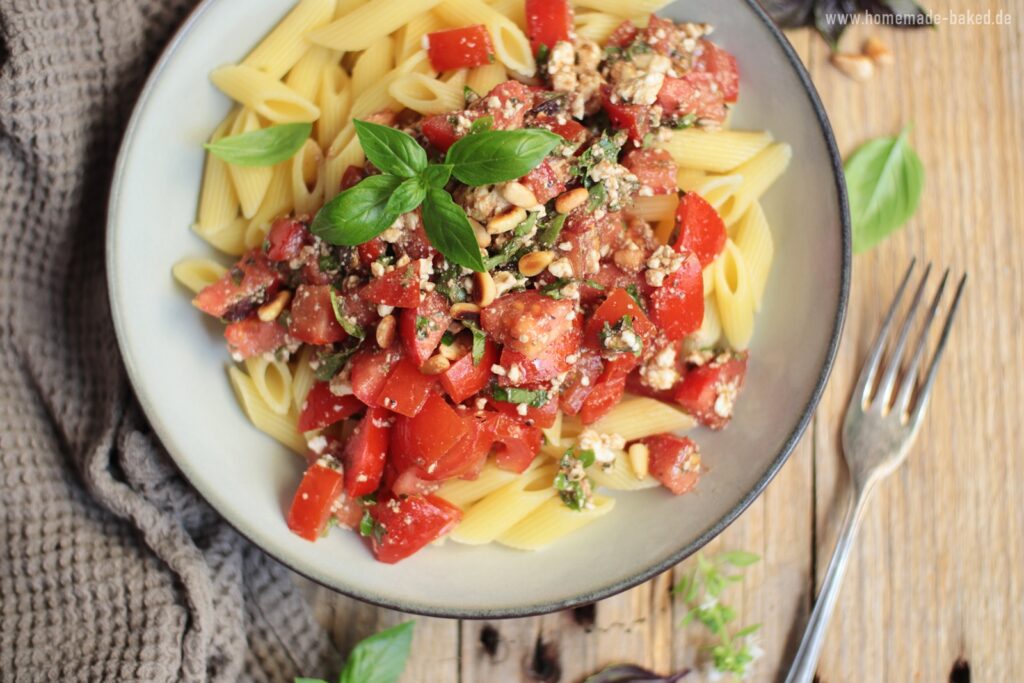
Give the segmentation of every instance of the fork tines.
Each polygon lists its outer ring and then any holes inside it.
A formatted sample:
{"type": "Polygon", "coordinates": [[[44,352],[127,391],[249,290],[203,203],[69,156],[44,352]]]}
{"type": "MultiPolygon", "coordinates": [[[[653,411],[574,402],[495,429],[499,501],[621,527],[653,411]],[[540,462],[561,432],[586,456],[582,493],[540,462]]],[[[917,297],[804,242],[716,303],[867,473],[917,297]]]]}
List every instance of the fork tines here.
{"type": "Polygon", "coordinates": [[[917,378],[926,351],[929,333],[940,306],[950,274],[949,268],[944,274],[927,310],[915,349],[905,370],[894,401],[892,397],[900,373],[902,360],[918,309],[922,301],[932,268],[931,263],[926,267],[917,287],[884,372],[876,387],[875,379],[878,373],[895,316],[916,265],[916,258],[911,263],[902,281],[859,378],[854,396],[859,397],[862,410],[875,410],[884,415],[895,411],[901,421],[916,423],[921,419],[930,397],[937,372],[966,283],[966,274],[960,279],[951,305],[946,316],[943,328],[923,382],[918,386],[917,378]],[[913,400],[913,412],[909,411],[913,400]]]}

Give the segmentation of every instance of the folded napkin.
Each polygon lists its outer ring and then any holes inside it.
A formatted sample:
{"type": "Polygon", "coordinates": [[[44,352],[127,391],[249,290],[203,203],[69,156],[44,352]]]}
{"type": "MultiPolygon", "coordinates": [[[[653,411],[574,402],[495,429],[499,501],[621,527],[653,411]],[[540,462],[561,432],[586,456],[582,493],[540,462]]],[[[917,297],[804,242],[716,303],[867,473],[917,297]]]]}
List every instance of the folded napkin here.
{"type": "Polygon", "coordinates": [[[0,681],[277,681],[326,672],[336,656],[327,636],[316,626],[286,570],[236,534],[182,479],[137,409],[118,353],[108,306],[103,257],[105,210],[113,161],[132,105],[155,58],[196,0],[0,0],[0,681]]]}

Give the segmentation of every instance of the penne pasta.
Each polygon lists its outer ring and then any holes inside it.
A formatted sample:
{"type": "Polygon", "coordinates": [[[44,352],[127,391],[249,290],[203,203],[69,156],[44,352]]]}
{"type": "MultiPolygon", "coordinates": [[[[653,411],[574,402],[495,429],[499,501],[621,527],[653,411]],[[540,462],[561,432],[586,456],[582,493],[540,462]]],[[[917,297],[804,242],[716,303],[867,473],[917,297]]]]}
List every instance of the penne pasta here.
{"type": "Polygon", "coordinates": [[[726,130],[708,131],[698,128],[690,128],[673,131],[669,140],[659,146],[668,151],[679,166],[683,168],[716,173],[724,173],[733,171],[751,159],[766,148],[773,139],[770,133],[726,130]]]}
{"type": "Polygon", "coordinates": [[[293,208],[297,216],[307,215],[312,216],[323,204],[325,178],[324,157],[319,145],[314,140],[309,139],[291,161],[290,179],[293,208]]]}
{"type": "Polygon", "coordinates": [[[414,18],[428,11],[437,5],[440,0],[374,0],[374,2],[358,6],[347,14],[307,34],[308,40],[325,47],[344,52],[349,52],[367,49],[375,43],[394,32],[414,18]]]}
{"type": "Polygon", "coordinates": [[[352,165],[361,165],[365,160],[365,155],[357,137],[355,135],[354,128],[350,123],[339,134],[329,150],[324,164],[324,185],[325,189],[324,200],[328,201],[341,191],[341,181],[345,171],[352,165]]]}
{"type": "MultiPolygon", "coordinates": [[[[255,215],[263,201],[273,175],[273,170],[268,167],[245,167],[228,164],[227,168],[244,218],[251,218],[255,215]]],[[[258,117],[252,110],[244,109],[237,116],[230,130],[231,135],[237,135],[261,129],[261,125],[258,117]]]]}
{"type": "Polygon", "coordinates": [[[645,196],[637,197],[633,206],[629,209],[630,213],[649,222],[657,222],[668,219],[674,219],[675,213],[679,203],[679,196],[675,193],[665,195],[645,196]]]}
{"type": "Polygon", "coordinates": [[[316,103],[321,110],[321,118],[325,115],[322,109],[323,105],[319,101],[322,81],[330,68],[340,63],[340,56],[337,52],[318,46],[312,46],[289,72],[285,80],[285,85],[304,99],[316,103]]]}
{"type": "Polygon", "coordinates": [[[245,234],[245,244],[248,249],[252,249],[262,245],[269,231],[272,222],[277,218],[292,211],[293,206],[291,169],[292,161],[285,161],[272,168],[272,178],[262,204],[247,226],[245,234]]]}
{"type": "Polygon", "coordinates": [[[356,98],[374,84],[379,82],[387,76],[393,69],[395,65],[395,53],[394,42],[391,37],[385,36],[375,42],[362,53],[356,61],[352,71],[351,82],[352,94],[356,98]]]}
{"type": "Polygon", "coordinates": [[[292,376],[290,368],[285,362],[257,357],[245,360],[246,369],[255,389],[270,410],[280,415],[287,415],[292,406],[291,395],[292,376]]]}
{"type": "Polygon", "coordinates": [[[597,11],[575,12],[574,24],[577,35],[600,44],[604,44],[610,36],[623,22],[624,17],[597,11]]]}
{"type": "Polygon", "coordinates": [[[423,48],[424,39],[427,34],[446,29],[449,25],[434,12],[425,12],[411,19],[411,20],[395,32],[394,40],[395,44],[395,57],[397,62],[403,61],[423,48]]]}
{"type": "Polygon", "coordinates": [[[333,18],[336,4],[335,0],[300,0],[294,8],[246,58],[241,64],[264,72],[273,79],[280,79],[301,60],[311,46],[305,36],[310,31],[326,23],[333,18]]]}
{"type": "Polygon", "coordinates": [[[607,469],[599,465],[595,465],[588,469],[588,475],[594,487],[614,491],[633,491],[644,490],[659,487],[659,482],[649,475],[642,477],[637,477],[625,451],[617,451],[615,459],[607,469]]]}
{"type": "Polygon", "coordinates": [[[301,96],[283,83],[264,72],[247,65],[236,65],[222,67],[212,72],[210,78],[219,89],[230,97],[273,123],[312,122],[319,118],[319,110],[316,105],[301,96]]]}
{"type": "Polygon", "coordinates": [[[352,103],[352,92],[349,75],[340,64],[334,64],[325,70],[320,86],[317,102],[321,112],[321,116],[316,125],[317,141],[322,149],[328,148],[348,122],[349,114],[352,103]]]}
{"type": "Polygon", "coordinates": [[[743,178],[743,182],[721,206],[720,212],[727,226],[732,227],[744,214],[782,174],[786,170],[792,156],[791,146],[784,144],[773,144],[741,166],[736,169],[735,173],[743,178]]]}
{"type": "Polygon", "coordinates": [[[545,502],[558,494],[552,484],[558,468],[554,466],[545,466],[527,474],[518,476],[511,482],[480,500],[464,512],[462,520],[449,537],[459,543],[473,545],[490,543],[526,517],[545,502]]]}
{"type": "Polygon", "coordinates": [[[536,64],[530,44],[523,30],[512,21],[481,0],[445,0],[437,6],[436,11],[442,18],[454,26],[461,26],[481,24],[486,26],[491,36],[496,58],[510,70],[526,77],[533,77],[536,72],[536,64]]]}
{"type": "MultiPolygon", "coordinates": [[[[687,340],[687,348],[691,350],[715,349],[721,340],[722,330],[717,301],[714,296],[706,295],[704,311],[704,318],[700,329],[687,340]]],[[[707,270],[713,273],[715,266],[709,266],[707,270]]]]}
{"type": "Polygon", "coordinates": [[[756,311],[760,311],[766,284],[774,256],[774,244],[767,220],[759,202],[754,202],[737,224],[734,241],[743,258],[750,276],[750,280],[756,311]]]}
{"type": "Polygon", "coordinates": [[[476,480],[452,480],[445,483],[436,495],[461,508],[467,508],[495,491],[516,480],[520,475],[510,471],[501,469],[492,463],[488,463],[476,480]]]}
{"type": "Polygon", "coordinates": [[[638,17],[653,13],[669,4],[670,0],[572,0],[576,7],[594,10],[624,18],[638,17]]]}
{"type": "Polygon", "coordinates": [[[292,372],[292,403],[296,411],[301,413],[306,397],[316,380],[311,364],[311,360],[315,355],[311,347],[305,346],[299,353],[293,363],[292,372]]]}
{"type": "Polygon", "coordinates": [[[498,85],[509,79],[504,65],[497,63],[487,65],[470,69],[467,76],[466,85],[476,93],[481,96],[489,92],[498,85]]]}
{"type": "Polygon", "coordinates": [[[455,72],[446,82],[418,73],[404,74],[395,79],[389,86],[389,93],[399,104],[420,114],[426,115],[446,113],[462,107],[465,97],[464,92],[466,69],[455,72]]]}
{"type": "MultiPolygon", "coordinates": [[[[207,152],[197,215],[197,232],[212,231],[220,229],[238,216],[240,209],[240,203],[232,181],[230,172],[226,163],[215,155],[207,152]]],[[[229,134],[239,113],[237,109],[232,111],[211,135],[210,141],[214,142],[229,134]]]]}
{"type": "Polygon", "coordinates": [[[198,294],[201,290],[221,279],[227,272],[227,268],[217,262],[207,258],[191,258],[182,260],[175,264],[172,269],[172,275],[176,280],[194,294],[198,294]]]}
{"type": "Polygon", "coordinates": [[[284,415],[277,413],[268,406],[255,386],[253,381],[245,372],[234,366],[229,366],[228,371],[230,381],[237,399],[247,417],[256,428],[270,436],[296,453],[304,456],[308,449],[305,439],[297,430],[298,413],[293,410],[284,415]]]}
{"type": "Polygon", "coordinates": [[[746,349],[753,334],[754,310],[754,297],[749,274],[742,253],[731,239],[727,241],[725,250],[715,264],[715,287],[714,294],[724,336],[730,347],[737,351],[746,349]]]}
{"type": "Polygon", "coordinates": [[[526,4],[524,0],[488,0],[488,4],[497,12],[503,16],[507,17],[521,29],[526,31],[526,4]]]}
{"type": "Polygon", "coordinates": [[[595,423],[589,428],[600,433],[621,435],[627,442],[657,434],[684,431],[694,428],[695,423],[692,417],[672,405],[648,397],[627,396],[607,415],[595,423]]]}
{"type": "Polygon", "coordinates": [[[550,499],[529,516],[500,536],[498,540],[502,545],[521,550],[540,550],[573,533],[611,512],[615,505],[615,498],[595,494],[593,501],[593,507],[582,511],[575,511],[568,508],[557,498],[550,499]]]}
{"type": "Polygon", "coordinates": [[[245,242],[245,233],[248,222],[244,217],[239,216],[234,220],[218,229],[210,230],[204,230],[198,225],[193,225],[193,229],[200,238],[223,253],[234,256],[239,256],[246,251],[245,242]]]}

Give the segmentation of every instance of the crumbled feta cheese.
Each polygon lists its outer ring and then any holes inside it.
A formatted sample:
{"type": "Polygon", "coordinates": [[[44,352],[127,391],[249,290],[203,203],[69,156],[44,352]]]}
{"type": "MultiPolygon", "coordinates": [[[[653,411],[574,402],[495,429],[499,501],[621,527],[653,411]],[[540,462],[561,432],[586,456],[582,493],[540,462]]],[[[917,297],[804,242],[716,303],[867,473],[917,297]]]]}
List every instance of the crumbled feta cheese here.
{"type": "Polygon", "coordinates": [[[528,414],[528,410],[529,406],[525,403],[517,404],[516,410],[517,414],[521,416],[525,416],[528,414]]]}
{"type": "Polygon", "coordinates": [[[389,305],[383,304],[379,304],[377,307],[377,312],[380,317],[384,317],[391,314],[394,310],[394,307],[389,305]]]}
{"type": "Polygon", "coordinates": [[[585,429],[578,438],[578,444],[581,449],[590,450],[594,453],[597,462],[608,464],[614,462],[618,451],[625,447],[625,438],[618,434],[609,434],[598,432],[592,429],[585,429]]]}
{"type": "Polygon", "coordinates": [[[667,277],[677,271],[685,261],[685,257],[666,245],[660,245],[648,259],[646,264],[645,279],[648,284],[653,287],[661,287],[667,277]]]}
{"type": "Polygon", "coordinates": [[[641,382],[655,390],[668,390],[672,388],[680,377],[676,366],[677,354],[675,345],[670,344],[661,349],[652,359],[641,367],[640,372],[641,382]]]}
{"type": "Polygon", "coordinates": [[[314,437],[307,442],[309,449],[314,453],[318,455],[322,454],[326,448],[328,443],[326,437],[319,435],[314,437]]]}
{"type": "Polygon", "coordinates": [[[563,257],[552,262],[548,267],[548,271],[557,278],[564,279],[571,279],[574,275],[574,270],[572,264],[569,259],[563,257]]]}

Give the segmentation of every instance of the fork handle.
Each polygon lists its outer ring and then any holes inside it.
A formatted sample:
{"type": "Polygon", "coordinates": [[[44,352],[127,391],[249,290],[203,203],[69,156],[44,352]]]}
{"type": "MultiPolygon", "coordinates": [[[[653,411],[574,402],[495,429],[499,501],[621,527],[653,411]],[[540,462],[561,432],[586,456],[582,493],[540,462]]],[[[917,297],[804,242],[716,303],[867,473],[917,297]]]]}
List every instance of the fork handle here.
{"type": "Polygon", "coordinates": [[[853,543],[873,488],[869,486],[865,488],[855,486],[847,507],[842,529],[798,651],[786,679],[786,683],[810,683],[813,679],[830,619],[834,609],[848,564],[853,543]]]}

